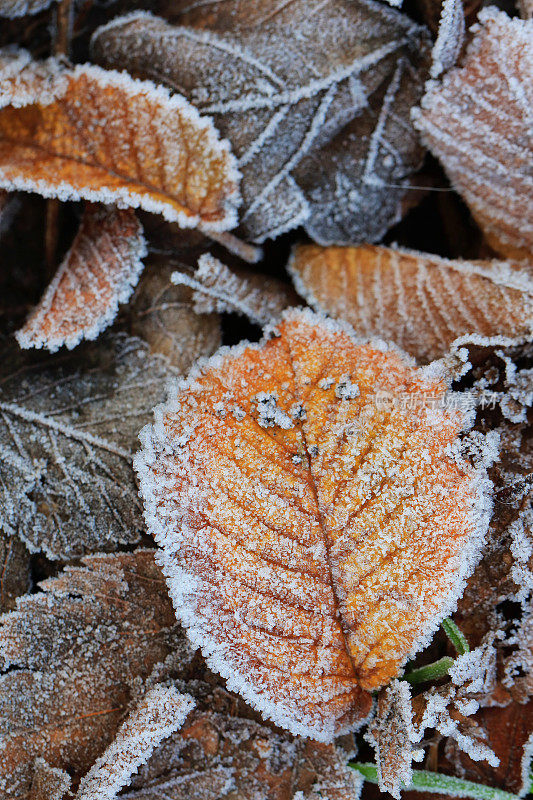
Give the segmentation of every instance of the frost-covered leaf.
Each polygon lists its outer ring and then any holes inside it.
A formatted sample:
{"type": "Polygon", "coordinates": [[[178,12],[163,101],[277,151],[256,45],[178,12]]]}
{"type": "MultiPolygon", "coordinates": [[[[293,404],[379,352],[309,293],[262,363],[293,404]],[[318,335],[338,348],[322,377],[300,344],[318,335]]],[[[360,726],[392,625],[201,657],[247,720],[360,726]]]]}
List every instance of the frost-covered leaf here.
{"type": "Polygon", "coordinates": [[[456,598],[488,520],[484,477],[456,453],[457,437],[466,417],[439,381],[414,368],[400,353],[381,342],[367,344],[354,338],[351,331],[310,312],[289,311],[261,344],[221,351],[171,390],[169,402],[157,410],[156,424],[142,431],[143,450],[135,457],[149,528],[163,547],[164,568],[176,609],[193,642],[202,646],[211,666],[228,679],[228,684],[277,723],[326,741],[367,714],[371,700],[366,691],[384,684],[397,673],[407,654],[423,645],[456,598]]]}
{"type": "Polygon", "coordinates": [[[148,759],[159,744],[182,726],[187,716],[195,704],[190,696],[179,693],[175,687],[157,686],[148,691],[122,724],[113,741],[81,780],[76,800],[113,800],[121,789],[129,785],[131,778],[148,759]]]}
{"type": "Polygon", "coordinates": [[[16,337],[22,348],[43,347],[53,352],[63,345],[71,349],[83,339],[94,339],[114,320],[119,304],[128,300],[143,268],[142,259],[147,253],[142,227],[133,210],[89,205],[85,211],[79,230],[70,249],[38,305],[16,337]]]}
{"type": "Polygon", "coordinates": [[[347,760],[350,754],[346,753],[340,745],[327,745],[308,740],[299,746],[297,769],[298,773],[294,788],[298,790],[291,800],[320,800],[356,800],[360,792],[360,785],[356,772],[348,767],[347,760]]]}
{"type": "Polygon", "coordinates": [[[181,0],[171,6],[173,25],[143,12],[116,19],[96,32],[92,42],[94,57],[106,66],[125,67],[135,74],[153,78],[186,95],[199,110],[212,116],[218,129],[231,141],[242,173],[243,210],[240,225],[245,236],[259,242],[302,224],[320,241],[352,241],[376,239],[396,221],[409,174],[419,166],[422,152],[409,118],[409,109],[419,101],[429,60],[429,44],[424,31],[400,13],[372,0],[346,3],[342,0],[297,0],[281,6],[272,0],[231,0],[222,4],[194,4],[181,0]]]}
{"type": "Polygon", "coordinates": [[[47,105],[64,94],[68,86],[67,71],[64,64],[59,60],[52,58],[40,62],[32,60],[31,54],[26,50],[9,46],[0,49],[0,108],[10,105],[17,108],[34,103],[38,100],[40,105],[47,105]]]}
{"type": "Polygon", "coordinates": [[[513,703],[503,707],[481,708],[473,718],[478,726],[475,733],[481,746],[489,746],[496,754],[500,762],[496,766],[480,761],[474,761],[463,752],[458,750],[455,741],[448,741],[446,749],[447,757],[465,779],[492,786],[523,796],[529,792],[530,788],[529,768],[531,759],[532,741],[533,699],[526,704],[513,703]]]}
{"type": "MultiPolygon", "coordinates": [[[[495,627],[508,628],[510,624],[497,614],[498,605],[507,600],[523,602],[531,592],[533,577],[533,531],[531,527],[533,492],[533,451],[530,426],[526,422],[511,424],[505,421],[494,430],[499,437],[499,458],[489,471],[494,484],[493,497],[493,510],[483,555],[474,572],[467,582],[462,598],[458,602],[457,621],[471,643],[476,644],[495,627]]],[[[476,383],[487,391],[487,384],[498,397],[503,393],[499,389],[505,387],[505,369],[497,368],[494,363],[501,365],[501,359],[496,360],[476,383]]],[[[489,393],[487,400],[488,413],[494,413],[491,409],[492,398],[489,393]]],[[[484,404],[482,396],[478,401],[481,412],[484,404]]]]}
{"type": "Polygon", "coordinates": [[[480,23],[462,66],[451,71],[440,82],[430,86],[414,119],[427,145],[443,164],[453,185],[467,203],[491,246],[505,257],[526,260],[530,259],[533,248],[533,176],[531,170],[533,151],[531,128],[531,109],[533,105],[533,33],[530,22],[508,17],[505,13],[492,8],[481,11],[479,17],[480,23]]]}
{"type": "Polygon", "coordinates": [[[2,797],[23,800],[29,796],[35,758],[44,758],[51,767],[63,769],[76,780],[86,773],[113,738],[139,689],[139,680],[148,678],[154,665],[179,646],[172,608],[160,570],[155,564],[153,551],[142,550],[132,553],[86,557],[83,567],[68,568],[56,578],[43,582],[44,593],[29,595],[19,601],[18,610],[2,617],[0,629],[0,663],[5,674],[0,677],[0,793],[2,797]]]}
{"type": "MultiPolygon", "coordinates": [[[[238,174],[227,142],[221,141],[210,120],[200,116],[194,107],[179,95],[170,96],[168,91],[149,82],[136,81],[124,73],[103,70],[92,65],[79,65],[69,70],[51,61],[43,64],[31,63],[5,81],[6,107],[0,110],[0,185],[9,189],[18,188],[65,200],[80,198],[143,208],[179,222],[183,227],[201,226],[207,230],[224,230],[235,225],[238,174]],[[28,70],[31,80],[22,80],[28,70]],[[47,90],[43,100],[43,81],[47,90]]],[[[0,71],[0,102],[3,85],[0,71]]]]}
{"type": "Polygon", "coordinates": [[[377,711],[368,737],[375,748],[380,791],[388,792],[399,799],[401,784],[410,785],[412,777],[412,765],[415,736],[412,720],[411,694],[409,684],[404,681],[393,680],[388,686],[381,690],[378,696],[377,711]]]}
{"type": "Polygon", "coordinates": [[[468,262],[447,260],[431,255],[382,247],[367,246],[340,248],[323,248],[312,245],[301,245],[295,248],[289,266],[297,291],[315,308],[347,321],[361,334],[379,336],[393,341],[418,359],[426,361],[442,356],[459,336],[461,341],[499,335],[513,339],[526,339],[530,337],[533,323],[533,281],[530,274],[507,262],[468,262]]]}
{"type": "Polygon", "coordinates": [[[144,528],[131,463],[131,455],[137,444],[137,432],[147,420],[149,411],[161,398],[170,373],[166,359],[149,355],[147,344],[121,334],[104,336],[98,343],[86,345],[71,354],[46,358],[22,352],[15,343],[5,346],[2,352],[0,372],[0,525],[8,534],[20,536],[31,551],[43,550],[50,558],[73,558],[89,550],[105,549],[137,541],[144,528]]]}
{"type": "Polygon", "coordinates": [[[465,25],[464,10],[462,0],[443,0],[437,39],[432,52],[432,63],[430,75],[433,79],[454,67],[461,52],[465,35],[465,25]]]}
{"type": "Polygon", "coordinates": [[[147,763],[140,768],[125,796],[129,800],[160,800],[162,794],[170,800],[189,800],[192,794],[196,800],[232,800],[239,797],[248,800],[292,800],[295,792],[301,792],[304,800],[315,800],[319,797],[334,800],[354,800],[352,773],[345,764],[354,751],[352,740],[346,749],[344,739],[332,745],[323,745],[310,741],[298,740],[258,720],[258,716],[237,697],[216,684],[211,673],[206,670],[201,674],[196,668],[192,679],[175,681],[179,690],[193,694],[197,707],[189,715],[183,727],[161,744],[147,763]]]}
{"type": "Polygon", "coordinates": [[[288,286],[277,280],[260,274],[241,271],[235,272],[211,255],[206,253],[199,258],[197,271],[192,275],[179,271],[174,272],[171,279],[174,284],[187,286],[193,289],[192,299],[195,311],[200,314],[216,312],[235,312],[247,317],[253,322],[264,326],[275,319],[288,307],[297,303],[297,298],[288,286]]]}
{"type": "Polygon", "coordinates": [[[70,788],[71,782],[69,775],[61,769],[53,768],[43,758],[36,758],[30,793],[29,800],[62,800],[65,795],[70,788]]]}
{"type": "Polygon", "coordinates": [[[30,587],[30,559],[28,551],[22,542],[14,535],[8,535],[0,530],[0,613],[14,609],[16,598],[26,593],[30,587]]]}
{"type": "Polygon", "coordinates": [[[0,17],[16,18],[31,14],[36,14],[50,6],[54,0],[0,0],[0,17]]]}
{"type": "Polygon", "coordinates": [[[195,311],[191,290],[183,286],[175,286],[170,279],[177,268],[183,269],[188,265],[166,259],[154,261],[149,264],[130,305],[131,331],[145,340],[149,345],[152,352],[160,353],[167,357],[170,363],[182,373],[186,373],[198,358],[211,355],[221,344],[220,320],[217,314],[208,312],[199,314],[195,311]]]}

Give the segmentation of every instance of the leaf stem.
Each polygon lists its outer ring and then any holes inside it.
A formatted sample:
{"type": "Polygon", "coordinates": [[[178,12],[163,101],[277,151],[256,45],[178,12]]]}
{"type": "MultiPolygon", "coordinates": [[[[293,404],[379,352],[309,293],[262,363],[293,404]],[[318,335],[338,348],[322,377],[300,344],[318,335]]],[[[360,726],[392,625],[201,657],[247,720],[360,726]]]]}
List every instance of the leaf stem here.
{"type": "Polygon", "coordinates": [[[469,645],[466,638],[462,632],[451,618],[447,618],[442,621],[441,625],[447,636],[454,646],[459,655],[463,655],[470,651],[469,645]]]}
{"type": "MultiPolygon", "coordinates": [[[[458,797],[472,798],[476,800],[518,800],[518,796],[500,789],[483,785],[444,774],[420,770],[413,770],[411,785],[402,787],[407,789],[446,794],[458,797]]],[[[377,767],[373,764],[367,763],[349,762],[349,766],[356,770],[368,781],[372,783],[378,784],[377,767]]]]}
{"type": "Polygon", "coordinates": [[[432,663],[414,670],[403,676],[403,680],[405,680],[412,684],[416,684],[429,681],[436,680],[443,677],[448,674],[449,669],[453,664],[455,660],[450,657],[446,656],[432,663]]]}

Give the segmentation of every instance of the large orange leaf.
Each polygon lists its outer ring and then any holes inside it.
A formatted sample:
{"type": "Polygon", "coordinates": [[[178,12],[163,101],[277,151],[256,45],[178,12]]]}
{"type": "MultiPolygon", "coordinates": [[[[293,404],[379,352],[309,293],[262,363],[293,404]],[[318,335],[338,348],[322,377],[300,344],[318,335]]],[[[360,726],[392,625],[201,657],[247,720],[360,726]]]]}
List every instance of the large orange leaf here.
{"type": "Polygon", "coordinates": [[[471,566],[476,543],[487,525],[484,476],[457,454],[457,437],[466,416],[438,379],[417,368],[392,346],[356,340],[352,330],[307,311],[291,310],[260,344],[223,349],[173,389],[167,404],[156,409],[156,423],[142,430],[143,449],[136,457],[148,526],[163,549],[162,559],[174,605],[193,642],[201,645],[211,666],[268,717],[293,731],[326,741],[366,717],[371,703],[369,692],[395,676],[409,653],[421,647],[453,604],[471,566]]]}
{"type": "Polygon", "coordinates": [[[479,26],[462,67],[451,70],[440,83],[431,83],[414,120],[422,132],[425,143],[442,162],[454,186],[469,206],[476,220],[485,233],[489,243],[496,251],[509,258],[530,259],[533,248],[533,214],[531,161],[533,153],[530,115],[533,102],[533,38],[530,21],[510,18],[504,13],[492,8],[479,13],[479,26]]]}
{"type": "Polygon", "coordinates": [[[45,347],[53,352],[63,345],[72,348],[84,338],[93,340],[114,320],[120,303],[128,300],[144,266],[141,260],[147,252],[140,222],[133,210],[89,205],[86,210],[80,228],[70,249],[41,300],[16,336],[21,347],[45,347]]]}
{"type": "Polygon", "coordinates": [[[211,121],[202,117],[185,99],[149,82],[137,81],[127,75],[82,64],[70,70],[60,70],[54,61],[31,69],[21,61],[22,72],[0,81],[0,90],[11,104],[0,110],[0,186],[35,191],[45,196],[63,199],[86,199],[137,207],[159,213],[185,227],[201,226],[207,230],[224,230],[235,225],[238,171],[227,142],[220,139],[211,121]],[[36,75],[34,96],[27,78],[36,75]],[[45,85],[47,104],[41,103],[40,94],[45,85]],[[20,92],[24,92],[24,106],[20,108],[20,92]]]}
{"type": "Polygon", "coordinates": [[[381,336],[396,343],[418,359],[429,360],[443,356],[453,341],[461,337],[488,337],[501,335],[511,339],[526,339],[530,337],[533,323],[533,280],[529,274],[506,262],[488,261],[470,262],[444,259],[428,254],[383,247],[365,245],[357,247],[320,247],[313,244],[295,247],[289,266],[297,290],[313,307],[350,323],[360,334],[381,336]]]}

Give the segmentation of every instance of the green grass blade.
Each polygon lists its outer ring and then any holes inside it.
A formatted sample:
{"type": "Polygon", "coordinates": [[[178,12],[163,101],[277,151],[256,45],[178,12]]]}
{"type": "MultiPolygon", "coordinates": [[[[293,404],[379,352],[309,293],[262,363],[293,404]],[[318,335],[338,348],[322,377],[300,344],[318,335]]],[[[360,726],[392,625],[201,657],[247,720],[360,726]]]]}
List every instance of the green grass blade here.
{"type": "Polygon", "coordinates": [[[442,621],[441,625],[446,634],[454,646],[458,654],[462,655],[470,651],[469,645],[463,633],[462,632],[451,618],[447,618],[442,621]]]}
{"type": "MultiPolygon", "coordinates": [[[[402,787],[406,789],[440,793],[458,797],[471,798],[475,800],[519,800],[518,796],[502,790],[465,780],[456,777],[428,771],[414,770],[411,785],[402,787]]],[[[377,768],[374,764],[366,763],[350,762],[350,766],[356,770],[367,780],[372,783],[378,784],[377,768]]]]}

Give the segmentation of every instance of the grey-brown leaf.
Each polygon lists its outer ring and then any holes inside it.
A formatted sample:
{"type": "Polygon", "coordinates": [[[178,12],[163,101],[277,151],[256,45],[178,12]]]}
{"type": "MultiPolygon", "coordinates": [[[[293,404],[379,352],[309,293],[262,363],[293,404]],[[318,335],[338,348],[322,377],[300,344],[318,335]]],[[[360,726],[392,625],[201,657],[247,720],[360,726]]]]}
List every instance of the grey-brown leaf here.
{"type": "Polygon", "coordinates": [[[174,25],[142,12],[114,20],[96,32],[92,43],[94,57],[106,66],[116,66],[163,83],[186,96],[200,110],[212,116],[219,131],[231,141],[243,175],[242,188],[244,203],[240,226],[244,236],[259,242],[302,224],[320,242],[343,242],[377,239],[397,219],[408,176],[419,164],[422,153],[409,118],[409,109],[421,96],[424,77],[429,67],[429,44],[424,31],[402,14],[372,0],[296,0],[282,6],[269,0],[231,0],[222,4],[192,5],[184,1],[171,4],[174,25]]]}
{"type": "MultiPolygon", "coordinates": [[[[41,756],[52,767],[65,770],[76,781],[86,773],[112,740],[131,704],[156,663],[165,659],[172,650],[179,650],[181,639],[163,578],[154,561],[154,550],[139,550],[133,553],[86,557],[85,566],[67,569],[56,578],[43,582],[44,593],[29,595],[19,601],[18,610],[2,618],[0,629],[0,666],[5,673],[0,678],[0,796],[7,799],[24,800],[30,797],[34,760],[41,756]]],[[[188,648],[183,643],[183,664],[188,664],[188,648]]]]}
{"type": "Polygon", "coordinates": [[[286,283],[260,274],[241,270],[233,271],[210,254],[205,254],[200,257],[197,270],[193,275],[183,272],[175,271],[172,275],[172,282],[177,285],[189,286],[193,291],[192,298],[195,311],[199,314],[214,312],[234,312],[247,317],[253,322],[260,325],[268,324],[280,315],[284,309],[299,302],[297,296],[286,283]]]}
{"type": "Polygon", "coordinates": [[[192,290],[183,286],[175,286],[171,281],[171,276],[176,268],[186,268],[185,264],[164,259],[149,264],[131,303],[131,332],[141,337],[149,344],[151,352],[163,354],[179,372],[186,374],[197,358],[210,356],[221,344],[220,320],[218,314],[211,313],[212,308],[198,315],[193,305],[192,290]]]}
{"type": "Polygon", "coordinates": [[[0,372],[0,444],[3,454],[0,470],[0,526],[10,535],[19,535],[32,552],[43,550],[49,558],[73,558],[87,551],[102,550],[137,541],[144,528],[131,463],[132,452],[137,448],[137,432],[150,419],[152,407],[163,398],[165,384],[171,371],[164,357],[149,356],[147,344],[121,334],[104,337],[97,343],[85,346],[71,354],[45,358],[21,353],[16,344],[4,347],[0,372]]]}

